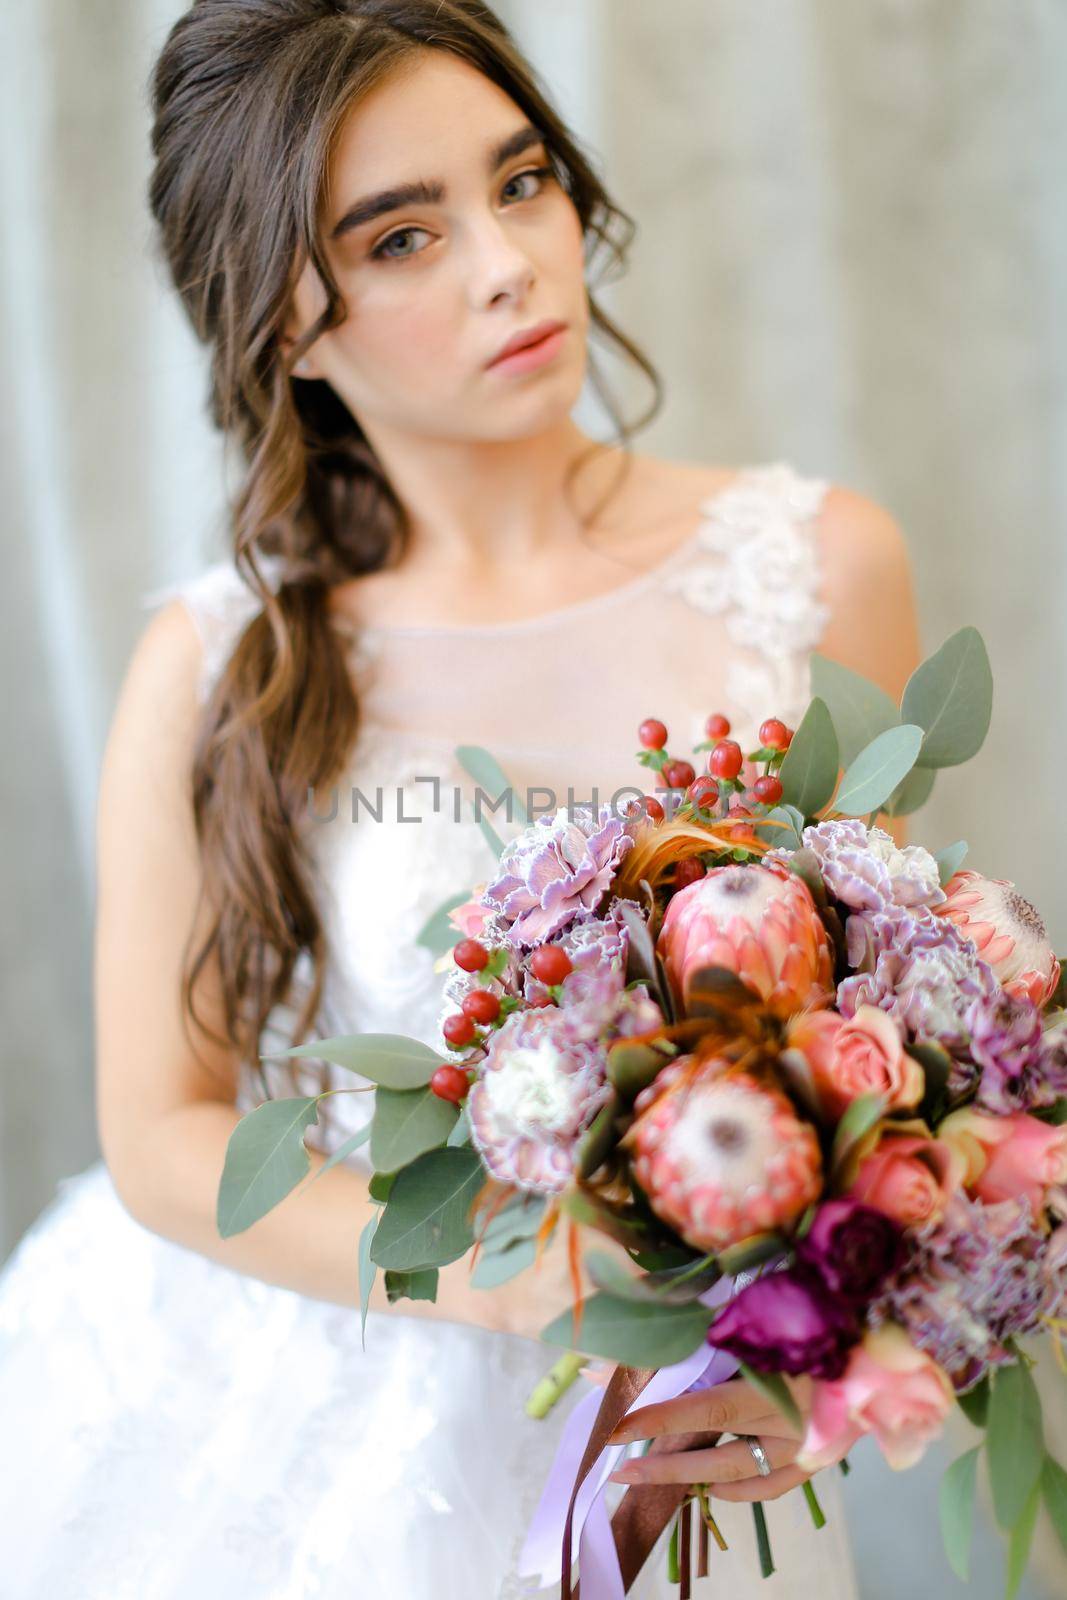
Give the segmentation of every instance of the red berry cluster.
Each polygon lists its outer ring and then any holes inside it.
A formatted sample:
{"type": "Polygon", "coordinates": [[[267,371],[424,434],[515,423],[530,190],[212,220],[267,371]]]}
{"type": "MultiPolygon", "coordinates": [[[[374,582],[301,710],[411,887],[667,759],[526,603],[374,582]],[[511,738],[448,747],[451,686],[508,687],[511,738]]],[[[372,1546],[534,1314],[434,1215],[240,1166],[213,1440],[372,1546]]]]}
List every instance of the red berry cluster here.
{"type": "MultiPolygon", "coordinates": [[[[443,1019],[441,1030],[445,1039],[455,1049],[481,1042],[485,1035],[478,1030],[493,1027],[518,1003],[510,997],[502,1007],[500,998],[487,988],[473,988],[464,996],[459,1010],[443,1019]]],[[[534,949],[529,959],[529,968],[535,978],[551,990],[563,982],[572,969],[572,962],[562,946],[547,944],[534,949]]],[[[465,972],[495,977],[507,958],[503,951],[491,952],[478,940],[468,938],[460,941],[452,948],[453,961],[465,972]]],[[[429,1085],[438,1097],[458,1103],[465,1099],[470,1087],[470,1078],[467,1070],[453,1063],[446,1063],[435,1070],[429,1085]]],[[[555,995],[550,993],[540,1004],[554,1004],[555,995]]]]}

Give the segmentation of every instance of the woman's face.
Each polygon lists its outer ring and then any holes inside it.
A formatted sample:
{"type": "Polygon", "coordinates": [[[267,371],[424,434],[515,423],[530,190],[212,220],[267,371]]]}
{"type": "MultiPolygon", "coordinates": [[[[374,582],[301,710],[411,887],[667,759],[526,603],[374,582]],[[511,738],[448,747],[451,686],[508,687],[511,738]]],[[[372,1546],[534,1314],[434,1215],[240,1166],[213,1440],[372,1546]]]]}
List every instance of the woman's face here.
{"type": "MultiPolygon", "coordinates": [[[[375,88],[351,113],[335,146],[320,223],[324,246],[348,311],[345,323],[319,337],[302,363],[307,376],[326,379],[372,438],[377,428],[451,439],[502,440],[535,434],[567,416],[579,397],[585,372],[588,314],[581,224],[572,202],[548,167],[547,150],[534,134],[523,140],[527,117],[504,92],[468,64],[445,52],[431,50],[375,88]],[[549,319],[568,324],[554,357],[522,372],[486,367],[510,337],[549,319]],[[444,190],[438,197],[409,199],[362,221],[352,214],[356,205],[389,190],[420,182],[444,190]],[[490,156],[515,135],[517,141],[499,163],[490,156]]],[[[288,335],[306,330],[325,303],[314,269],[306,264],[296,287],[288,335]]]]}

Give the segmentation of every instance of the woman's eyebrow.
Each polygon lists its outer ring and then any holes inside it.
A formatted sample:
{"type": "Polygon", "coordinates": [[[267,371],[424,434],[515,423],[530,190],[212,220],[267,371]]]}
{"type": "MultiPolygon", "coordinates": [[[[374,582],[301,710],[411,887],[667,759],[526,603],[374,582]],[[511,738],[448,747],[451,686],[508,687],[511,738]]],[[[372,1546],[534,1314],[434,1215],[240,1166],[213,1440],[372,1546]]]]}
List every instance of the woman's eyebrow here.
{"type": "MultiPolygon", "coordinates": [[[[445,183],[439,179],[417,181],[396,186],[358,200],[345,211],[330,233],[330,240],[336,240],[349,231],[384,214],[412,204],[434,204],[444,202],[447,194],[445,183]]],[[[543,132],[528,122],[489,149],[485,168],[491,177],[507,160],[543,141],[543,132]]]]}

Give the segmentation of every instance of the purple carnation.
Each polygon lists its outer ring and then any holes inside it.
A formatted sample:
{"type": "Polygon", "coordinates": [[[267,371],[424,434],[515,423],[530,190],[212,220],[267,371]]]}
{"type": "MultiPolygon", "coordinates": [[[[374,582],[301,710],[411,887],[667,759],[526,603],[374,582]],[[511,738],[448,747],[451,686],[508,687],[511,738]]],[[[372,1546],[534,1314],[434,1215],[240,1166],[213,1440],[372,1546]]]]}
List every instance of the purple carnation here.
{"type": "Polygon", "coordinates": [[[866,967],[841,981],[837,989],[837,1007],[844,1016],[851,1018],[861,1005],[873,1005],[893,1016],[908,1040],[935,1039],[947,1047],[965,1047],[969,1038],[967,1012],[974,999],[994,999],[1001,988],[991,968],[978,957],[973,943],[961,935],[953,923],[921,906],[910,912],[898,907],[888,912],[849,916],[846,932],[849,963],[856,966],[855,956],[860,955],[866,967]]]}
{"type": "MultiPolygon", "coordinates": [[[[630,936],[621,910],[625,904],[641,912],[637,902],[615,899],[603,915],[582,911],[554,940],[569,956],[573,968],[560,987],[560,1000],[564,1005],[588,992],[588,980],[594,973],[601,981],[600,993],[609,980],[617,991],[625,987],[630,936]]],[[[548,997],[549,989],[526,968],[523,973],[523,996],[528,1003],[541,1004],[548,997]]]]}
{"type": "Polygon", "coordinates": [[[797,1374],[807,1373],[817,1378],[836,1379],[844,1373],[850,1349],[859,1341],[861,1329],[854,1311],[845,1301],[832,1295],[819,1277],[800,1265],[769,1272],[737,1293],[716,1316],[707,1332],[707,1342],[732,1354],[756,1370],[797,1374]]]}
{"type": "Polygon", "coordinates": [[[865,1305],[881,1287],[885,1279],[901,1266],[905,1252],[902,1231],[893,1219],[878,1209],[848,1197],[827,1200],[817,1208],[811,1227],[796,1246],[797,1259],[817,1273],[829,1290],[856,1305],[865,1305]]]}
{"type": "Polygon", "coordinates": [[[988,1204],[961,1193],[954,1195],[941,1219],[909,1233],[908,1259],[867,1311],[872,1328],[890,1320],[904,1326],[917,1346],[929,1353],[946,1371],[959,1391],[972,1387],[989,1367],[1012,1362],[1016,1356],[1005,1346],[1009,1338],[1041,1330],[1041,1313],[1054,1313],[1063,1296],[1062,1272],[1048,1268],[1049,1242],[1034,1222],[1028,1201],[1021,1197],[988,1204]]]}
{"type": "Polygon", "coordinates": [[[596,910],[610,889],[620,863],[634,845],[634,820],[619,817],[610,804],[603,804],[594,818],[590,807],[558,808],[554,814],[539,817],[503,851],[497,876],[487,885],[481,900],[504,921],[508,942],[526,949],[555,937],[582,912],[596,910]]]}
{"type": "Polygon", "coordinates": [[[1013,996],[1002,990],[996,995],[975,1000],[969,1009],[968,1020],[971,1035],[967,1054],[982,1073],[977,1083],[977,1102],[984,1108],[997,1114],[1006,1115],[1049,1102],[1040,1098],[1043,1086],[1040,1071],[1043,1036],[1041,1011],[1029,998],[1013,996]]]}
{"type": "MultiPolygon", "coordinates": [[[[857,817],[823,821],[803,829],[803,845],[817,856],[822,877],[830,894],[852,910],[876,913],[895,907],[929,907],[943,903],[947,897],[941,886],[936,859],[922,846],[910,845],[901,849],[887,830],[868,826],[857,817]]],[[[788,852],[770,851],[765,859],[788,859],[788,852]]]]}

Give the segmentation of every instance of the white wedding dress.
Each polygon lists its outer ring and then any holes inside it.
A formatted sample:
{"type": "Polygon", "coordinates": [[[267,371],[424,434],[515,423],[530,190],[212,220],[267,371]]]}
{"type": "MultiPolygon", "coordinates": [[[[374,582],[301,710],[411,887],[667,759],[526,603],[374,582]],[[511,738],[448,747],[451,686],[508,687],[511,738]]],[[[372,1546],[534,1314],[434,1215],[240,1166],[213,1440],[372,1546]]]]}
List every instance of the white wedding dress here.
{"type": "MultiPolygon", "coordinates": [[[[588,1385],[581,1378],[546,1421],[527,1419],[522,1402],[560,1352],[531,1339],[394,1312],[370,1312],[362,1349],[359,1313],[244,1276],[144,1229],[121,1205],[102,1161],[66,1179],[0,1273],[0,1596],[7,1600],[500,1600],[530,1592],[515,1563],[566,1417],[588,1385]]],[[[650,785],[635,758],[638,722],[652,715],[667,722],[671,754],[688,758],[710,711],[725,711],[746,750],[767,715],[796,724],[809,698],[808,658],[827,622],[813,520],[827,485],[779,463],[749,467],[702,506],[692,536],[663,563],[595,597],[525,620],[458,628],[341,629],[360,691],[364,722],[352,757],[352,791],[318,798],[308,827],[332,952],[319,1037],[367,1030],[413,1033],[439,1048],[442,975],[414,936],[436,905],[490,876],[496,857],[470,813],[471,783],[453,754],[457,744],[487,747],[522,797],[528,784],[555,789],[559,803],[650,785]]],[[[695,1596],[856,1598],[857,1590],[845,1519],[847,1484],[835,1466],[814,1479],[829,1523],[816,1532],[800,1489],[765,1504],[777,1574],[761,1580],[750,1505],[714,1502],[730,1551],[711,1550],[711,1578],[694,1582],[695,1596]]],[[[180,592],[202,631],[205,691],[258,603],[224,561],[190,581],[146,597],[149,606],[180,592]]],[[[332,1149],[369,1114],[369,1095],[330,1096],[338,1123],[324,1141],[332,1149]]],[[[670,1596],[661,1541],[632,1593],[644,1600],[670,1596]]],[[[485,812],[500,835],[513,837],[520,822],[485,812]]],[[[271,1062],[271,1093],[297,1093],[271,1062]]],[[[278,1013],[270,1048],[286,1048],[285,1013],[278,1013]]],[[[242,1107],[263,1097],[249,1074],[242,1107]]],[[[312,1090],[325,1084],[306,1063],[312,1090]]]]}

